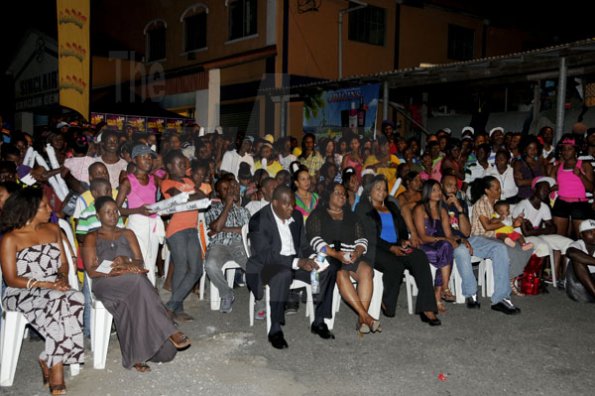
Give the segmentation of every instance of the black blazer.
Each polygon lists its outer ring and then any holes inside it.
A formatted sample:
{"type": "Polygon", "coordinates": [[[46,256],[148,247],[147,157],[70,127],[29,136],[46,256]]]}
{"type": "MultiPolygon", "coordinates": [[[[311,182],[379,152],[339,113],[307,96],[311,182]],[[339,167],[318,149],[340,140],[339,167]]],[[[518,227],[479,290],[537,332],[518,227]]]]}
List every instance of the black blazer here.
{"type": "MultiPolygon", "coordinates": [[[[366,197],[362,197],[355,211],[364,227],[365,233],[368,240],[368,248],[366,258],[371,263],[375,263],[375,254],[377,249],[389,250],[392,244],[380,238],[382,227],[380,216],[366,197]]],[[[409,231],[397,205],[386,199],[385,204],[392,216],[396,229],[398,241],[409,239],[409,231]]]]}
{"type": "Polygon", "coordinates": [[[306,258],[314,253],[309,244],[306,238],[303,218],[301,213],[295,210],[292,215],[293,221],[289,226],[293,239],[296,256],[292,257],[286,256],[282,256],[280,253],[282,245],[278,227],[272,212],[271,204],[268,204],[252,216],[249,223],[249,232],[248,236],[251,244],[251,254],[247,264],[247,272],[252,273],[260,273],[264,267],[275,266],[279,266],[291,269],[294,258],[306,258]]]}

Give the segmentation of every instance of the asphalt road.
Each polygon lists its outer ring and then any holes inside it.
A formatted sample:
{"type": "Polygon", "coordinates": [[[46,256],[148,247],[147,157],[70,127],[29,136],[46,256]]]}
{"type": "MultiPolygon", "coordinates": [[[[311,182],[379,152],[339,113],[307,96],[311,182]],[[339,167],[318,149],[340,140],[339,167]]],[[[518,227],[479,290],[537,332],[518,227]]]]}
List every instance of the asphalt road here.
{"type": "MultiPolygon", "coordinates": [[[[463,305],[448,305],[448,312],[440,316],[444,325],[433,328],[407,313],[404,289],[400,297],[396,318],[381,317],[383,332],[359,337],[355,331],[355,315],[343,302],[335,324],[336,340],[323,340],[310,333],[302,304],[297,314],[288,317],[284,330],[290,349],[274,350],[267,342],[264,322],[258,320],[253,328],[249,327],[247,289],[237,289],[233,312],[227,314],[211,311],[207,301],[199,301],[196,295],[190,296],[185,308],[196,320],[179,326],[194,341],[191,348],[178,354],[173,362],[166,364],[151,364],[152,372],[143,374],[122,368],[117,336],[111,336],[106,369],[94,371],[90,352],[79,376],[66,379],[70,395],[280,395],[515,395],[593,395],[595,387],[595,306],[574,303],[560,290],[549,288],[551,293],[514,299],[523,312],[515,317],[490,310],[489,299],[481,299],[481,310],[469,310],[463,305]]],[[[0,390],[1,395],[42,395],[48,392],[42,385],[36,358],[43,347],[43,342],[24,340],[14,385],[0,390]]],[[[161,292],[165,301],[169,296],[167,292],[161,292]]]]}

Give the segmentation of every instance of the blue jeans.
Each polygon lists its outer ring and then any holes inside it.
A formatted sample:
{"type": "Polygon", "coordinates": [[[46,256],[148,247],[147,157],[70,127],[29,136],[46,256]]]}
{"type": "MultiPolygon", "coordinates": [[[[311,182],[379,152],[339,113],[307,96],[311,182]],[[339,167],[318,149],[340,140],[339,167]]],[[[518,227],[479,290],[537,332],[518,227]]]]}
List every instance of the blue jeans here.
{"type": "Polygon", "coordinates": [[[192,228],[179,231],[166,239],[171,253],[171,258],[174,264],[172,282],[172,292],[170,300],[166,305],[168,309],[174,312],[183,312],[183,301],[200,278],[202,274],[202,263],[199,251],[200,247],[197,230],[192,228]]]}
{"type": "MultiPolygon", "coordinates": [[[[485,259],[491,259],[493,268],[494,278],[494,292],[491,298],[493,305],[499,302],[510,297],[511,290],[510,285],[510,261],[506,245],[497,240],[479,236],[470,236],[469,241],[473,249],[473,255],[485,259]]],[[[473,282],[476,290],[477,283],[473,275],[470,258],[467,263],[463,259],[459,265],[459,259],[456,255],[457,267],[462,278],[463,284],[463,294],[467,296],[465,290],[473,289],[464,283],[473,282]]]]}

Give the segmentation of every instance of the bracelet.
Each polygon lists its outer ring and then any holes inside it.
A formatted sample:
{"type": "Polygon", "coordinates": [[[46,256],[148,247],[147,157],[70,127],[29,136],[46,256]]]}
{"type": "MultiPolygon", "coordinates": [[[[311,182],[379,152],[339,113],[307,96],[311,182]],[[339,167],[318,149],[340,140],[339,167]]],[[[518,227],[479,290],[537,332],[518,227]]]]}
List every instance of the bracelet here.
{"type": "Polygon", "coordinates": [[[33,281],[37,282],[37,280],[33,278],[30,278],[27,283],[26,288],[29,289],[31,288],[31,282],[33,281]]]}

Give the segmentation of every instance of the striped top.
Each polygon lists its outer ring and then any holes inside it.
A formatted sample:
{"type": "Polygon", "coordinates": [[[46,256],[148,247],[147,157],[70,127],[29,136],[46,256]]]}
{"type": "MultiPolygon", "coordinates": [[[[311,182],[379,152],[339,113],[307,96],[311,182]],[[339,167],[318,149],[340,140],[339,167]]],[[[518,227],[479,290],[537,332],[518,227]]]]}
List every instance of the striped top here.
{"type": "Polygon", "coordinates": [[[358,245],[364,248],[364,255],[367,251],[368,241],[365,235],[364,229],[358,217],[348,210],[344,211],[342,220],[335,220],[331,218],[326,209],[321,207],[314,212],[306,224],[307,237],[313,250],[317,252],[322,252],[323,248],[328,246],[336,250],[343,252],[354,252],[358,245]]]}
{"type": "Polygon", "coordinates": [[[312,193],[309,205],[305,204],[297,193],[295,195],[295,209],[299,211],[302,215],[305,223],[309,215],[316,209],[318,202],[320,196],[316,193],[312,193]]]}

